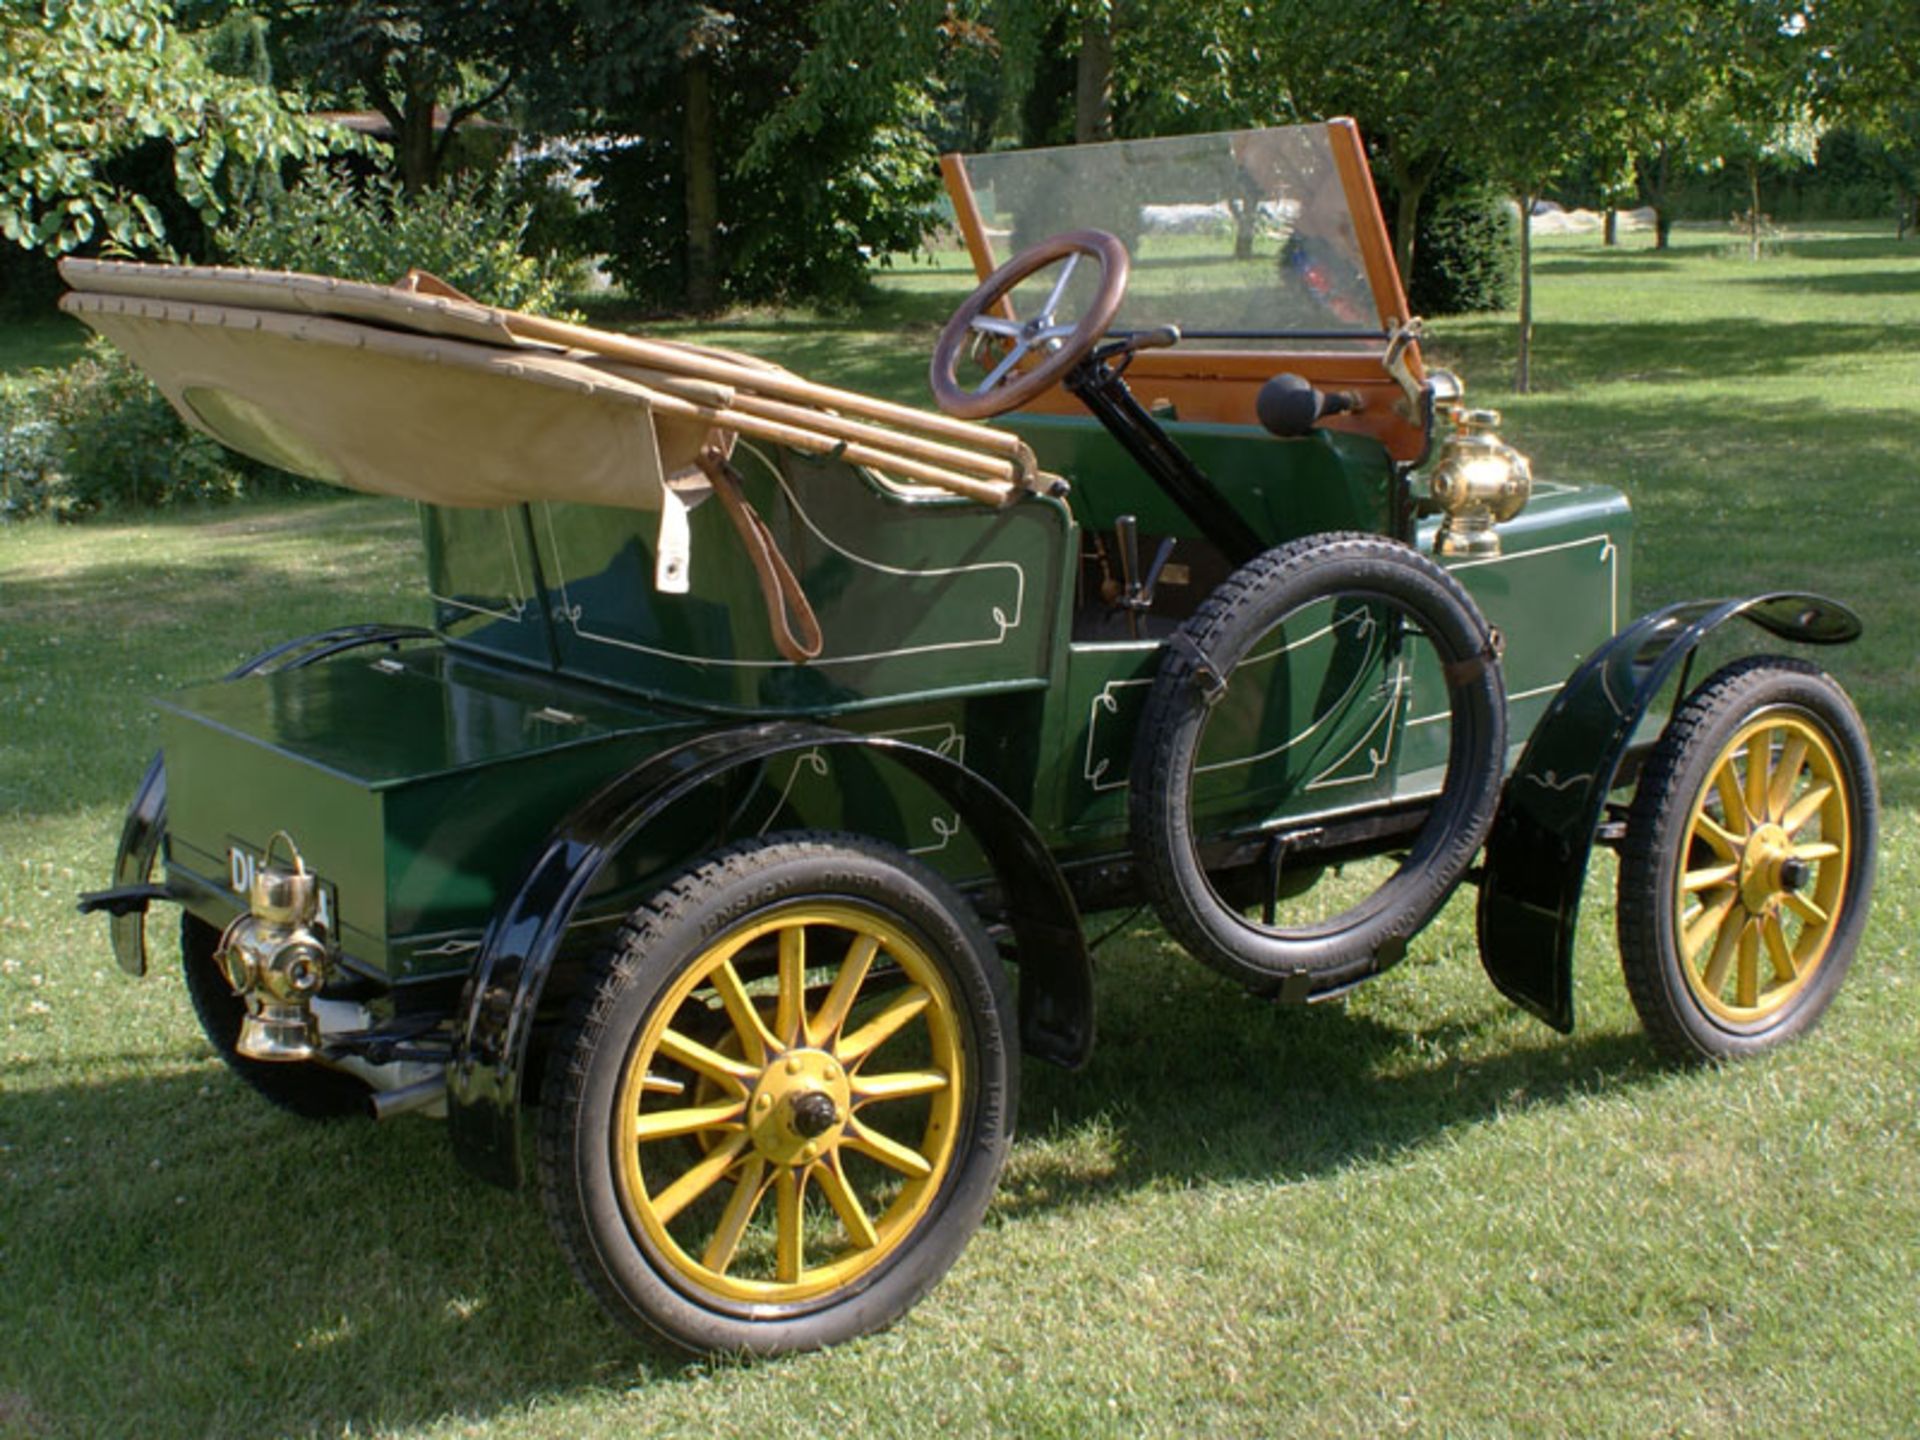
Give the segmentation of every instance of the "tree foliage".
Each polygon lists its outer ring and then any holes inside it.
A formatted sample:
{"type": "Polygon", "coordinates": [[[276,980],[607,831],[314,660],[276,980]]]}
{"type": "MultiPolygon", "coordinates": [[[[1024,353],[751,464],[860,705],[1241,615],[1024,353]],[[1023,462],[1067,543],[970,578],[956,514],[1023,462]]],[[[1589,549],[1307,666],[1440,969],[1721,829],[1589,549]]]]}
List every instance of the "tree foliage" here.
{"type": "Polygon", "coordinates": [[[184,205],[211,222],[257,193],[284,161],[311,158],[345,142],[337,132],[305,116],[273,89],[215,70],[198,37],[176,29],[165,0],[45,0],[0,11],[0,33],[9,62],[0,75],[0,236],[20,246],[55,255],[102,242],[132,253],[170,254],[164,196],[130,178],[133,158],[145,150],[165,153],[165,178],[184,205]]]}

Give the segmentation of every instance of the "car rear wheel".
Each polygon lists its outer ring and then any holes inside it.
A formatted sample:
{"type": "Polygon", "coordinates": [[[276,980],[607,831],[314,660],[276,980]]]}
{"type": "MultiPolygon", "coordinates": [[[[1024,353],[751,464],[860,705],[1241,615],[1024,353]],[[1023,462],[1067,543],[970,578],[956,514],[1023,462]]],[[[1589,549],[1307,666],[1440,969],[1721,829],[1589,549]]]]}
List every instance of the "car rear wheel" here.
{"type": "Polygon", "coordinates": [[[934,873],[894,849],[858,837],[805,834],[751,841],[697,865],[630,915],[581,998],[547,1067],[539,1148],[543,1205],[576,1273],[617,1319],[691,1349],[778,1353],[831,1344],[891,1324],[947,1271],[984,1214],[1010,1141],[1017,1091],[1017,1057],[1007,1032],[1008,988],[992,944],[964,900],[934,873]]]}
{"type": "Polygon", "coordinates": [[[1844,978],[1863,929],[1875,863],[1877,808],[1872,762],[1863,725],[1841,686],[1816,667],[1790,658],[1762,656],[1731,664],[1708,679],[1679,706],[1648,761],[1632,805],[1619,876],[1618,936],[1628,992],[1653,1041],[1672,1060],[1696,1061],[1752,1054],[1786,1041],[1818,1022],[1844,978]]]}

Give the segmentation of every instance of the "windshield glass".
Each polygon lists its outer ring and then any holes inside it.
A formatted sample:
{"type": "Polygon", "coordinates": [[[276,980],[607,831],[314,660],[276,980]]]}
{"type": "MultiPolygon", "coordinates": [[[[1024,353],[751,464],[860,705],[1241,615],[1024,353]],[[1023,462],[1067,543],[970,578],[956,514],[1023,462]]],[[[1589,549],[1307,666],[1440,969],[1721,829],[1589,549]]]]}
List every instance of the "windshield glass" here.
{"type": "Polygon", "coordinates": [[[996,266],[1033,243],[1070,229],[1093,228],[1111,232],[1128,247],[1133,267],[1129,290],[1113,328],[1132,331],[1176,324],[1188,339],[1227,346],[1288,338],[1337,339],[1380,337],[1380,317],[1325,126],[1314,125],[965,156],[962,160],[996,266]]]}

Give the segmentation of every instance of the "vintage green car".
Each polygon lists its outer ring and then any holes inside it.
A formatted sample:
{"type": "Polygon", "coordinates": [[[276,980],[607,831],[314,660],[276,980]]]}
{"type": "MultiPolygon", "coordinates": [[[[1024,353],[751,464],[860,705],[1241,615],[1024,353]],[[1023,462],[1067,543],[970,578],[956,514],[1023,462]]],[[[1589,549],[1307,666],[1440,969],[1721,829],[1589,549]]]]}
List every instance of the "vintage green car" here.
{"type": "Polygon", "coordinates": [[[245,1082],[298,1115],[441,1113],[462,1163],[505,1186],[532,1180],[573,1269],[620,1320],[688,1347],[768,1353],[832,1343],[894,1321],[947,1270],[987,1208],[1013,1132],[1021,1054],[1075,1067],[1094,1043],[1094,982],[1082,915],[1146,900],[1191,954],[1276,1002],[1326,1001],[1395,964],[1459,885],[1475,882],[1484,967],[1502,992],[1558,1029],[1571,1029],[1573,925],[1593,845],[1620,849],[1618,931],[1628,990],[1659,1049],[1683,1060],[1758,1052],[1814,1024],[1840,984],[1864,925],[1874,866],[1877,794],[1864,729],[1840,685],[1806,660],[1758,654],[1694,675],[1709,634],[1839,645],[1860,627],[1835,601],[1785,592],[1630,609],[1631,514],[1619,492],[1531,469],[1420,351],[1354,127],[1331,124],[947,159],[955,223],[983,279],[939,337],[930,375],[939,416],[828,388],[752,359],[489,310],[417,274],[393,289],[290,275],[71,262],[66,306],[131,352],[193,425],[285,469],[419,500],[433,627],[359,624],[291,641],[163,704],[164,744],[129,810],[112,887],[82,899],[109,916],[120,965],[142,974],[150,904],[181,906],[187,986],[211,1042],[245,1082]]]}

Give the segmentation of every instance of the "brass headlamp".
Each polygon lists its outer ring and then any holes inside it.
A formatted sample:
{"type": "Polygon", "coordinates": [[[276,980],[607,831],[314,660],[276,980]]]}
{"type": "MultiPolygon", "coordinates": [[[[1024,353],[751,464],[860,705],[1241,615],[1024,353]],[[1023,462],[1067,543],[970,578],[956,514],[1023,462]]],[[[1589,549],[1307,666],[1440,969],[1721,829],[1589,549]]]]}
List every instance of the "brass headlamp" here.
{"type": "Polygon", "coordinates": [[[1501,541],[1492,527],[1517,516],[1530,499],[1532,482],[1529,460],[1494,433],[1502,418],[1496,411],[1455,406],[1448,411],[1455,428],[1444,442],[1429,482],[1431,501],[1446,516],[1435,539],[1435,552],[1444,555],[1498,555],[1501,541]]]}
{"type": "Polygon", "coordinates": [[[248,1007],[235,1048],[242,1057],[264,1061],[303,1061],[315,1058],[318,1027],[310,1004],[329,978],[332,962],[326,931],[316,927],[320,887],[288,835],[281,831],[272,838],[248,886],[249,911],[229,925],[216,956],[231,986],[248,1007]],[[287,867],[274,864],[274,851],[283,840],[290,859],[287,867]]]}

